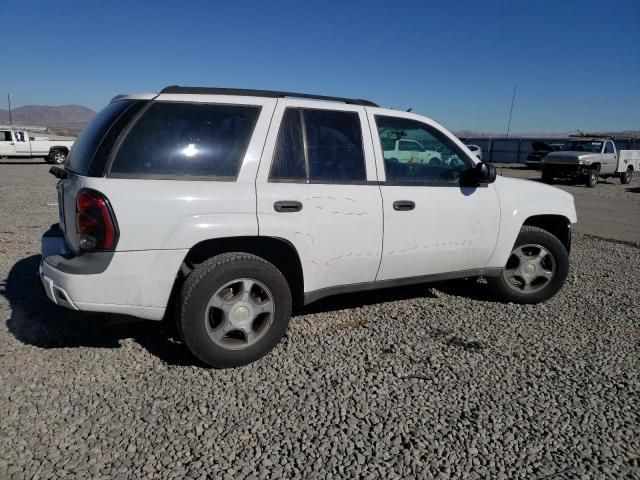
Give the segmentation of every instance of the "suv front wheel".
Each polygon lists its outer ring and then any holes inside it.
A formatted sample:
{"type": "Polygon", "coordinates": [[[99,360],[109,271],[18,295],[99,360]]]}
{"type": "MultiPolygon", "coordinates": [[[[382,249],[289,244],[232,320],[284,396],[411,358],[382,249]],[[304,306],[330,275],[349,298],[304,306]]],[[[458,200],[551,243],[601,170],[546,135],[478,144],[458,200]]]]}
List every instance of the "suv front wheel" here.
{"type": "Polygon", "coordinates": [[[525,304],[540,303],[550,298],[558,292],[564,284],[568,275],[569,265],[568,252],[559,239],[547,231],[537,227],[529,226],[523,226],[517,238],[506,265],[499,276],[487,279],[496,294],[504,301],[525,304]]]}
{"type": "Polygon", "coordinates": [[[180,319],[185,343],[193,354],[200,360],[210,366],[220,368],[235,367],[250,363],[265,355],[274,348],[286,332],[291,313],[292,300],[288,282],[277,268],[262,258],[246,253],[226,253],[211,258],[200,265],[188,276],[182,290],[180,319]]]}

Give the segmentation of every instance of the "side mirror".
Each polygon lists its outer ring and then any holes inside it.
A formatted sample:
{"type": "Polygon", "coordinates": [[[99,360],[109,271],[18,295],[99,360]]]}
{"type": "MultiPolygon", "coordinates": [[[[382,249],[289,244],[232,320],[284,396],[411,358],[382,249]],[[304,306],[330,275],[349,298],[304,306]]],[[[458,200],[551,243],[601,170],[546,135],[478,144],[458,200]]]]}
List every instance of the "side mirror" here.
{"type": "Polygon", "coordinates": [[[482,162],[476,163],[475,172],[475,180],[478,184],[483,183],[491,183],[495,182],[497,173],[494,165],[488,163],[482,162]]]}

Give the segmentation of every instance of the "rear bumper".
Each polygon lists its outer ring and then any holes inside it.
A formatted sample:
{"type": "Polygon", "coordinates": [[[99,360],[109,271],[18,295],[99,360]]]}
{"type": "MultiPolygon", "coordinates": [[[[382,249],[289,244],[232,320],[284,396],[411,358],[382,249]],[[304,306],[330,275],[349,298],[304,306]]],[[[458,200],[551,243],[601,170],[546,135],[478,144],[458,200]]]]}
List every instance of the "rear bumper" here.
{"type": "Polygon", "coordinates": [[[81,255],[72,255],[65,243],[61,243],[60,236],[48,232],[42,238],[42,259],[39,269],[39,275],[46,294],[53,303],[74,310],[105,312],[124,314],[146,319],[162,320],[177,272],[187,250],[156,250],[148,251],[89,253],[81,255]]]}

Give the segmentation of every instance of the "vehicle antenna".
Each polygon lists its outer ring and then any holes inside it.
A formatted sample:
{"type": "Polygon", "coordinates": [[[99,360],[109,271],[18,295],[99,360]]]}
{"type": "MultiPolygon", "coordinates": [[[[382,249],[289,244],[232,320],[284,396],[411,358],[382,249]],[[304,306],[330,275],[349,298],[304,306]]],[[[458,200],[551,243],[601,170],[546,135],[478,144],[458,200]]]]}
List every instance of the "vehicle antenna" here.
{"type": "Polygon", "coordinates": [[[412,108],[409,108],[405,111],[407,112],[411,112],[412,110],[412,108]]]}
{"type": "Polygon", "coordinates": [[[506,135],[507,139],[509,137],[511,120],[512,118],[512,114],[514,106],[516,94],[516,91],[517,85],[514,85],[512,100],[510,110],[506,135]]]}

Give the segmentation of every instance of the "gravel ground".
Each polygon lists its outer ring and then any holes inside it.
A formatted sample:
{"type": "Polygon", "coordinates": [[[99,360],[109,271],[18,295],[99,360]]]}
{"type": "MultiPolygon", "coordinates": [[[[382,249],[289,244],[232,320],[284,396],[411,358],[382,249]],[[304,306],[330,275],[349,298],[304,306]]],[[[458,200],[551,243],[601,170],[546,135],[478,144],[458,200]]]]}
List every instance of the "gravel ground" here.
{"type": "Polygon", "coordinates": [[[217,372],[197,365],[168,325],[116,316],[79,314],[53,306],[39,290],[36,277],[40,234],[56,217],[54,181],[44,164],[0,164],[0,394],[0,478],[384,478],[601,479],[640,478],[640,325],[640,247],[575,234],[569,282],[560,294],[544,305],[526,306],[496,303],[482,282],[465,281],[338,297],[311,306],[293,318],[288,336],[270,355],[247,367],[217,372]]]}

